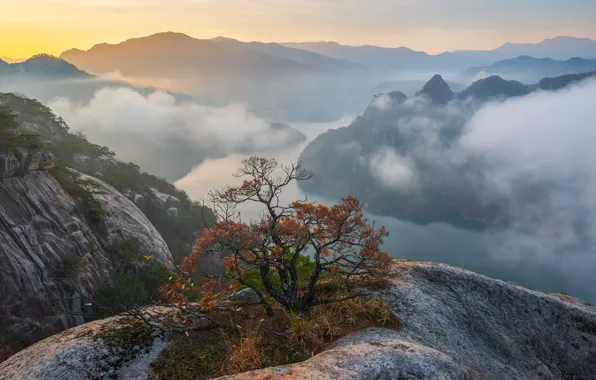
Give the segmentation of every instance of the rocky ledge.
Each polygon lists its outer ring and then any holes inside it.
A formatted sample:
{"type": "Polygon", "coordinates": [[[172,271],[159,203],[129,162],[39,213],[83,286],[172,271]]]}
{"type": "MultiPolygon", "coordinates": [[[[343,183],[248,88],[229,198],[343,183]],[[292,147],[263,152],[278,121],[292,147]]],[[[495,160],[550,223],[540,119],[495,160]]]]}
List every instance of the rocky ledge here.
{"type": "MultiPolygon", "coordinates": [[[[400,331],[377,329],[365,330],[341,339],[324,352],[304,362],[282,367],[271,368],[223,378],[228,380],[263,379],[548,379],[596,379],[596,308],[568,296],[542,293],[503,281],[493,279],[447,265],[395,260],[393,266],[392,285],[378,294],[392,302],[392,309],[406,326],[400,331]]],[[[0,379],[77,379],[90,368],[104,368],[104,377],[111,373],[100,355],[86,356],[89,352],[85,347],[99,340],[91,338],[101,321],[82,326],[45,340],[14,356],[0,365],[0,379]],[[78,350],[69,349],[75,342],[78,350]]],[[[165,345],[163,341],[156,339],[145,347],[143,355],[137,356],[134,362],[134,378],[144,379],[150,376],[149,363],[165,345]]]]}

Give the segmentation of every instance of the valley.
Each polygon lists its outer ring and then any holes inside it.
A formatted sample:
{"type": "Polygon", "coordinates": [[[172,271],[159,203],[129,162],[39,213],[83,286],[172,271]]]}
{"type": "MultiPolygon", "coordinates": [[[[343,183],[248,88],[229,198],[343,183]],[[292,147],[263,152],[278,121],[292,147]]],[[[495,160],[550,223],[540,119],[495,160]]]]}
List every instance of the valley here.
{"type": "Polygon", "coordinates": [[[0,380],[163,379],[440,379],[591,380],[596,363],[596,201],[596,128],[596,39],[590,20],[596,8],[587,4],[515,4],[506,16],[503,5],[423,2],[378,3],[291,0],[282,7],[271,2],[149,1],[91,3],[27,0],[5,6],[9,19],[0,12],[0,35],[19,35],[0,44],[0,380]]]}

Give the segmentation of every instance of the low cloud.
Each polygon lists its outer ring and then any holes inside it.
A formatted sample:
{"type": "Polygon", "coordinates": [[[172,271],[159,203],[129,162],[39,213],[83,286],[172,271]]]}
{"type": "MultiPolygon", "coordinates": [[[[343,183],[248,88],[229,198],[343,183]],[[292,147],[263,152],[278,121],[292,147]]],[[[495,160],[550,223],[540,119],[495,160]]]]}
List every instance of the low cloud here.
{"type": "Polygon", "coordinates": [[[596,95],[596,81],[588,81],[566,90],[537,93],[522,98],[487,105],[474,114],[457,143],[450,152],[455,160],[475,161],[478,174],[467,178],[472,181],[485,202],[500,201],[508,216],[524,231],[553,243],[552,247],[556,252],[573,249],[577,252],[587,249],[593,253],[596,248],[596,152],[593,148],[596,132],[592,121],[596,119],[596,110],[593,106],[593,100],[596,95]]]}
{"type": "Polygon", "coordinates": [[[402,156],[392,149],[385,147],[374,153],[370,160],[370,168],[372,175],[380,181],[381,185],[385,187],[398,189],[400,191],[408,191],[417,187],[418,183],[417,169],[414,162],[411,158],[402,156]]]}
{"type": "Polygon", "coordinates": [[[172,179],[177,179],[189,172],[191,168],[206,158],[216,158],[235,153],[243,153],[275,149],[291,143],[295,136],[287,129],[272,129],[269,122],[253,115],[243,105],[235,104],[224,107],[209,107],[192,102],[178,103],[171,95],[161,92],[155,92],[146,96],[128,88],[105,88],[96,92],[92,99],[86,104],[76,104],[65,98],[59,98],[51,102],[50,106],[56,114],[62,116],[73,130],[82,130],[91,142],[109,147],[115,151],[120,159],[137,163],[145,170],[172,179]]]}
{"type": "Polygon", "coordinates": [[[373,99],[372,105],[376,108],[382,111],[386,110],[387,109],[391,106],[392,102],[392,100],[390,96],[386,94],[382,94],[377,96],[373,99]]]}
{"type": "Polygon", "coordinates": [[[493,102],[480,107],[455,101],[444,107],[431,107],[421,111],[414,106],[403,105],[398,118],[393,120],[397,135],[401,142],[381,149],[369,157],[371,172],[381,185],[390,186],[396,191],[412,191],[412,183],[418,183],[421,194],[425,189],[438,189],[442,192],[456,194],[471,194],[479,205],[497,205],[503,218],[508,223],[485,232],[490,236],[490,255],[494,261],[515,263],[558,276],[561,284],[579,295],[594,299],[596,294],[586,290],[596,271],[596,151],[593,147],[596,137],[596,109],[593,103],[596,96],[596,81],[590,80],[556,92],[540,92],[502,102],[493,102]],[[416,177],[411,176],[412,168],[419,168],[416,177]]]}

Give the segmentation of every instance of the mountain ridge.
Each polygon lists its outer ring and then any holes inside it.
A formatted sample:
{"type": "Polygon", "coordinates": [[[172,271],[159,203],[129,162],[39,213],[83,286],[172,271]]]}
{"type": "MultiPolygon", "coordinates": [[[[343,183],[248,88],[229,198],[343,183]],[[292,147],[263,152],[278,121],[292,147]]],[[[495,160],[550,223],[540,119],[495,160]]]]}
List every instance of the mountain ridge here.
{"type": "Polygon", "coordinates": [[[79,69],[74,65],[58,57],[47,54],[37,54],[21,62],[15,63],[10,63],[0,60],[0,75],[36,75],[50,77],[68,77],[89,78],[91,75],[79,69]]]}
{"type": "Polygon", "coordinates": [[[534,82],[546,77],[553,77],[592,71],[596,70],[596,59],[589,59],[578,57],[572,57],[566,60],[558,60],[550,58],[535,58],[527,55],[523,55],[513,58],[499,61],[487,66],[472,67],[463,72],[464,78],[476,78],[481,75],[498,75],[514,80],[530,82],[534,82]]]}
{"type": "Polygon", "coordinates": [[[596,41],[587,38],[565,37],[555,37],[536,43],[519,44],[515,43],[506,43],[492,50],[459,50],[447,51],[436,54],[429,54],[423,51],[418,51],[404,46],[396,47],[384,47],[373,45],[343,45],[333,41],[309,42],[295,42],[281,43],[285,46],[305,49],[336,58],[345,59],[379,68],[403,68],[416,69],[415,65],[400,65],[390,61],[409,59],[415,56],[419,59],[417,63],[423,67],[456,67],[465,61],[472,62],[484,62],[490,64],[500,60],[513,58],[522,55],[536,55],[540,58],[549,56],[554,59],[568,59],[573,57],[596,58],[596,41]],[[383,60],[383,55],[391,57],[383,60]]]}

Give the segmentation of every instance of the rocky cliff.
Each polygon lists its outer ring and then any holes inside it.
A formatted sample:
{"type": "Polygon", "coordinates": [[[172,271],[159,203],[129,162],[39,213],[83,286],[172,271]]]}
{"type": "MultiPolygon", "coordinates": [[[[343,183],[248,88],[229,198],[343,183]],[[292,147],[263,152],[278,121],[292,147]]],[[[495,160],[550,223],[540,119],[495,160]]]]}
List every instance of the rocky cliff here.
{"type": "Polygon", "coordinates": [[[99,198],[105,212],[101,227],[91,226],[73,211],[75,203],[52,176],[43,171],[34,171],[24,175],[0,180],[0,285],[0,336],[6,340],[25,345],[74,325],[81,320],[81,305],[90,294],[109,279],[113,262],[109,248],[118,239],[133,238],[139,240],[144,249],[162,262],[173,262],[167,246],[155,228],[133,203],[113,188],[96,179],[102,191],[99,198]],[[64,273],[64,266],[74,262],[78,263],[75,272],[64,273]]]}
{"type": "MultiPolygon", "coordinates": [[[[406,326],[401,330],[368,329],[343,338],[322,353],[304,362],[282,367],[271,368],[223,378],[228,380],[261,379],[473,379],[499,380],[504,379],[562,379],[591,380],[596,378],[596,308],[567,296],[541,293],[446,265],[395,260],[393,264],[393,275],[390,286],[378,292],[380,296],[392,302],[392,310],[406,326]]],[[[118,329],[129,323],[122,319],[110,319],[81,326],[45,340],[14,356],[0,365],[0,380],[104,378],[109,375],[130,379],[148,379],[151,373],[150,364],[167,343],[159,338],[144,339],[139,353],[119,351],[110,335],[104,332],[106,323],[118,329]]]]}
{"type": "Polygon", "coordinates": [[[84,306],[90,296],[110,280],[115,261],[115,245],[128,239],[138,241],[142,251],[161,263],[171,266],[173,261],[169,248],[159,232],[139,208],[122,193],[97,178],[66,168],[65,165],[80,167],[94,174],[108,149],[93,145],[80,136],[70,134],[63,120],[55,117],[48,108],[35,101],[11,94],[0,94],[0,180],[0,349],[17,349],[85,321],[84,306]],[[76,180],[84,180],[96,186],[96,199],[102,211],[101,218],[93,224],[77,210],[79,204],[65,188],[78,187],[76,180]],[[82,153],[94,153],[85,165],[76,165],[74,158],[82,153]],[[56,181],[67,176],[73,178],[65,182],[56,181]],[[49,174],[48,169],[55,170],[54,175],[49,174]]]}

